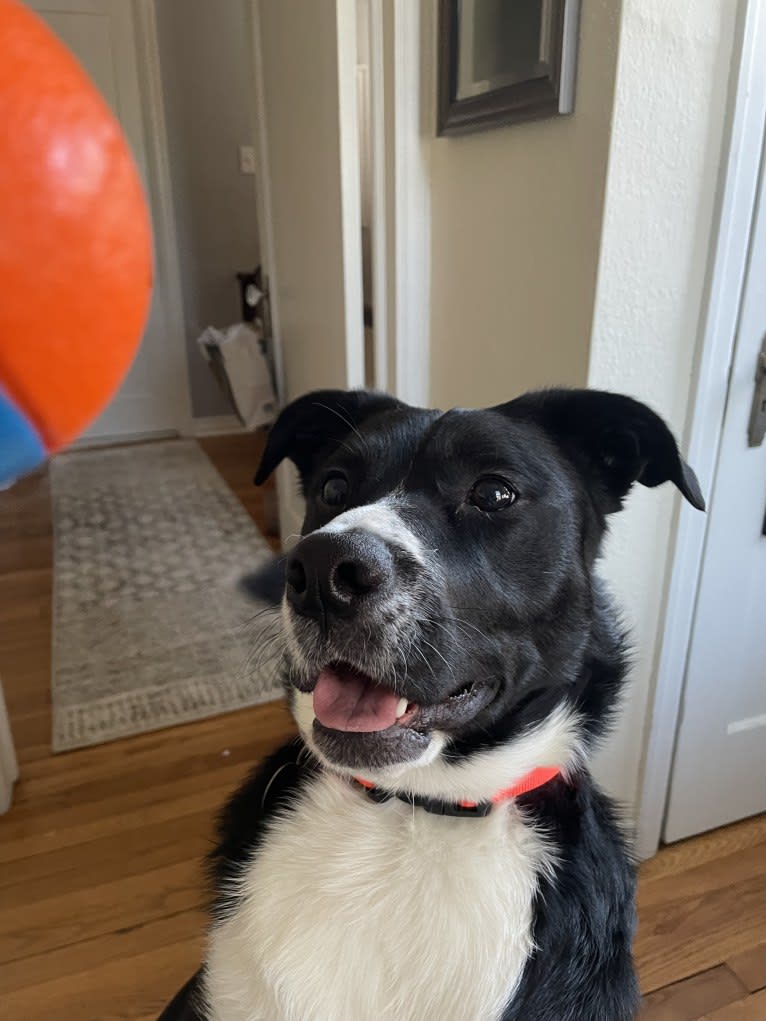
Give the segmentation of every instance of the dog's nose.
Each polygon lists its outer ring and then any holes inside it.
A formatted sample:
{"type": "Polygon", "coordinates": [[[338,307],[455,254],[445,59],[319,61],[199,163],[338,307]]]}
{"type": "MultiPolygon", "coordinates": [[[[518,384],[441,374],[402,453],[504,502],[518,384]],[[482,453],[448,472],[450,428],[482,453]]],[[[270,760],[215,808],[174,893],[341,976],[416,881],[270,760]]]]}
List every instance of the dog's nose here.
{"type": "Polygon", "coordinates": [[[316,619],[325,625],[334,617],[349,617],[355,613],[362,601],[381,591],[393,575],[393,556],[385,542],[374,534],[358,532],[319,532],[309,535],[300,542],[288,559],[286,574],[286,592],[289,603],[301,615],[316,619]]]}

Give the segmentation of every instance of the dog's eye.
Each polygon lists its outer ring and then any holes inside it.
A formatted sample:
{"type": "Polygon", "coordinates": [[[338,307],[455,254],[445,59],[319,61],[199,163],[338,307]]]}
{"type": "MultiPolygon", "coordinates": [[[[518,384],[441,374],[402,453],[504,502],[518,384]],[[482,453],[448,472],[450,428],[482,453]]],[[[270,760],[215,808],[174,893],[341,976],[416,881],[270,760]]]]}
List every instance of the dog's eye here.
{"type": "Polygon", "coordinates": [[[468,502],[485,512],[495,512],[509,507],[515,499],[515,494],[511,487],[503,479],[493,476],[487,476],[477,481],[468,495],[468,502]]]}
{"type": "Polygon", "coordinates": [[[338,474],[328,476],[322,487],[321,494],[322,501],[329,507],[339,507],[344,506],[347,501],[349,488],[348,480],[342,475],[338,474]]]}

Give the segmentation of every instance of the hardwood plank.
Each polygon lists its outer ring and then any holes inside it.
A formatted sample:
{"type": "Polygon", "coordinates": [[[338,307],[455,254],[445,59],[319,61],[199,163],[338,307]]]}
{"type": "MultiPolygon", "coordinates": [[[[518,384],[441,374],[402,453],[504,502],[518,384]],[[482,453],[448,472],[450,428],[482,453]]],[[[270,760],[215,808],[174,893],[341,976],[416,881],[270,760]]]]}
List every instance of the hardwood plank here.
{"type": "MultiPolygon", "coordinates": [[[[52,570],[49,565],[47,568],[30,569],[8,573],[0,573],[0,623],[5,629],[11,624],[17,625],[23,621],[32,626],[38,625],[50,610],[52,570]]],[[[7,643],[18,637],[18,632],[9,632],[3,636],[3,647],[7,649],[7,643]]]]}
{"type": "Polygon", "coordinates": [[[737,976],[750,993],[756,992],[766,987],[766,942],[763,942],[730,958],[727,962],[728,966],[737,976]]]}
{"type": "Polygon", "coordinates": [[[0,908],[0,963],[42,954],[61,947],[105,935],[116,930],[143,924],[182,911],[201,908],[204,901],[204,884],[199,860],[181,862],[104,884],[88,886],[80,890],[29,904],[22,910],[0,908]]]}
{"type": "Polygon", "coordinates": [[[747,992],[746,988],[726,966],[719,966],[712,969],[661,989],[645,998],[639,1017],[640,1021],[696,1021],[705,1011],[725,1006],[740,1000],[747,992]]]}
{"type": "MultiPolygon", "coordinates": [[[[194,942],[198,940],[201,948],[207,925],[206,913],[198,909],[180,911],[140,925],[122,927],[103,935],[68,944],[58,948],[0,965],[0,989],[6,994],[16,990],[32,987],[87,970],[91,971],[110,962],[116,962],[179,942],[194,942]]],[[[172,997],[174,990],[168,986],[167,1000],[172,997]]]]}
{"type": "Polygon", "coordinates": [[[720,885],[700,895],[658,904],[646,910],[641,909],[641,891],[639,895],[640,925],[635,948],[642,988],[647,993],[680,979],[708,969],[748,949],[762,940],[766,923],[766,868],[760,875],[727,885],[720,885]]]}
{"type": "MultiPolygon", "coordinates": [[[[102,822],[109,813],[110,800],[108,792],[102,791],[100,799],[83,801],[38,816],[20,812],[17,819],[14,813],[0,823],[0,860],[4,860],[8,850],[23,842],[28,846],[37,838],[44,836],[61,842],[60,846],[67,846],[69,839],[69,831],[88,824],[102,822]]],[[[122,796],[120,802],[124,811],[129,814],[134,810],[147,809],[162,802],[174,802],[192,795],[199,790],[199,779],[195,776],[182,776],[168,782],[135,787],[131,789],[122,796]]],[[[229,766],[224,759],[211,773],[211,782],[220,788],[229,789],[239,781],[246,771],[239,762],[229,766]]]]}
{"type": "Polygon", "coordinates": [[[766,814],[762,814],[672,845],[665,846],[651,859],[641,865],[641,879],[647,881],[684,872],[693,867],[719,859],[754,846],[766,844],[766,814]]]}
{"type": "Polygon", "coordinates": [[[64,894],[76,893],[89,887],[143,874],[157,868],[185,861],[201,861],[212,845],[214,815],[207,810],[176,819],[171,827],[165,820],[155,825],[120,831],[98,840],[82,843],[15,861],[0,873],[0,908],[22,910],[38,901],[64,894]],[[83,868],[83,861],[89,862],[87,868],[83,868]]]}
{"type": "Polygon", "coordinates": [[[57,757],[55,761],[68,763],[66,770],[51,770],[50,760],[31,762],[24,771],[22,792],[34,796],[68,788],[71,783],[102,777],[108,782],[123,770],[125,763],[135,762],[154,770],[166,763],[215,752],[222,754],[236,745],[250,742],[253,759],[262,754],[281,733],[294,732],[294,723],[281,699],[258,707],[243,709],[176,727],[147,733],[105,744],[77,750],[57,757]]]}
{"type": "Polygon", "coordinates": [[[703,1015],[700,1021],[764,1021],[766,1017],[766,990],[733,1004],[703,1015]]]}
{"type": "Polygon", "coordinates": [[[686,900],[695,899],[710,892],[766,875],[766,846],[758,845],[701,865],[691,866],[684,872],[654,880],[642,880],[639,906],[645,914],[651,908],[686,900]]]}
{"type": "Polygon", "coordinates": [[[111,961],[49,981],[37,983],[3,995],[2,1006],[5,1018],[27,1021],[135,1021],[136,1016],[146,1016],[156,1019],[175,993],[195,971],[200,960],[201,944],[199,938],[167,945],[135,956],[111,961]]]}
{"type": "Polygon", "coordinates": [[[268,708],[258,722],[269,735],[269,741],[254,739],[253,729],[233,720],[229,721],[230,734],[226,734],[226,724],[214,732],[207,742],[196,737],[190,749],[183,740],[185,728],[179,728],[171,734],[166,730],[158,741],[146,744],[140,756],[124,748],[83,761],[83,765],[52,776],[43,774],[43,781],[27,776],[19,786],[14,818],[16,822],[41,813],[48,814],[76,803],[100,801],[105,797],[115,798],[141,788],[141,774],[152,768],[154,784],[162,785],[179,780],[210,775],[223,766],[230,767],[242,763],[249,765],[273,749],[274,739],[286,738],[295,730],[285,711],[276,706],[268,708]]]}
{"type": "Polygon", "coordinates": [[[17,571],[27,571],[37,569],[48,570],[52,554],[52,537],[48,534],[25,534],[23,546],[17,543],[0,545],[0,571],[5,574],[17,571]]]}
{"type": "MultiPolygon", "coordinates": [[[[247,772],[236,766],[234,772],[218,771],[216,785],[206,789],[193,791],[182,796],[175,785],[168,785],[165,798],[149,804],[140,804],[131,811],[116,813],[110,810],[108,800],[103,803],[104,814],[95,813],[96,818],[68,823],[65,812],[61,813],[60,826],[56,829],[40,832],[40,824],[36,823],[37,833],[6,841],[0,829],[0,862],[7,862],[33,855],[92,841],[104,836],[162,822],[173,824],[180,818],[205,809],[212,813],[219,808],[227,794],[247,772]]],[[[72,811],[73,815],[80,812],[82,806],[75,806],[72,811]]]]}
{"type": "MultiPolygon", "coordinates": [[[[31,758],[47,757],[50,753],[51,733],[51,717],[49,703],[34,714],[16,713],[14,703],[9,699],[8,709],[13,722],[13,732],[17,748],[17,756],[21,766],[31,758]]],[[[7,677],[8,673],[4,670],[3,677],[7,677]]]]}

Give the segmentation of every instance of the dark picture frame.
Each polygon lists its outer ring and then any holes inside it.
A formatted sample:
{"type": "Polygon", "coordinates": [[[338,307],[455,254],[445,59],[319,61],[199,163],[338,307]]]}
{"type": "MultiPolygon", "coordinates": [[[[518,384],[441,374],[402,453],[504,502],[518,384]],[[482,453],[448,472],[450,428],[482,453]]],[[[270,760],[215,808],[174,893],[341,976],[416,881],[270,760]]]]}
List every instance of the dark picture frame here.
{"type": "MultiPolygon", "coordinates": [[[[459,67],[462,56],[461,19],[464,26],[482,0],[439,0],[438,21],[438,111],[437,132],[439,136],[457,135],[512,123],[573,113],[580,9],[580,0],[539,0],[541,33],[538,43],[541,57],[536,66],[505,76],[509,81],[493,88],[490,82],[476,84],[476,94],[461,96],[459,92],[459,67]]],[[[503,14],[513,13],[512,0],[504,0],[503,14]]]]}

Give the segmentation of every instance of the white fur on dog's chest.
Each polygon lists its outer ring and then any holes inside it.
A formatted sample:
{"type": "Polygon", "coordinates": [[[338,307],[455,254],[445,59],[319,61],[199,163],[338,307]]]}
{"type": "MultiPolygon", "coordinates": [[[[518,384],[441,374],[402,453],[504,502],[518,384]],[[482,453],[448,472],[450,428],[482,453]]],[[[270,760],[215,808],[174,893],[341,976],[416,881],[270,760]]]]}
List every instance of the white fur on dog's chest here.
{"type": "Polygon", "coordinates": [[[303,793],[298,807],[273,824],[238,885],[243,898],[233,915],[211,933],[206,978],[210,1017],[216,1021],[420,1021],[490,1021],[500,1018],[519,980],[532,946],[533,901],[540,873],[551,866],[550,854],[541,835],[523,821],[513,803],[494,810],[486,819],[439,817],[394,800],[379,806],[335,777],[321,776],[303,793]]]}

